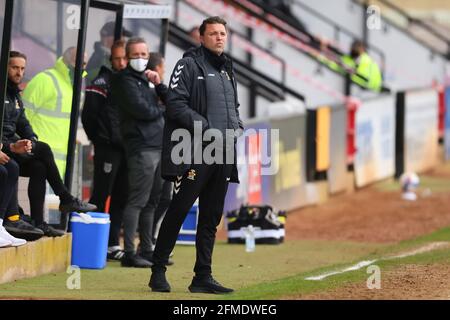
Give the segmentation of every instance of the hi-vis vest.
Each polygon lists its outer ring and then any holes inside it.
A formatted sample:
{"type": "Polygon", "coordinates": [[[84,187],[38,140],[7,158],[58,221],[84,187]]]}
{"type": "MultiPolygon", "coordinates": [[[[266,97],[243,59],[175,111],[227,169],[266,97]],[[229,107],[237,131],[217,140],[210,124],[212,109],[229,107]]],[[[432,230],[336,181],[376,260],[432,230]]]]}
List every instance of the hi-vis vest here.
{"type": "Polygon", "coordinates": [[[23,92],[23,99],[26,116],[40,141],[46,142],[51,148],[60,174],[62,178],[64,177],[66,164],[70,126],[70,119],[73,89],[68,67],[64,63],[60,57],[53,67],[37,74],[28,84],[23,92]]]}
{"type": "MultiPolygon", "coordinates": [[[[366,79],[364,79],[355,74],[351,75],[351,80],[365,88],[378,92],[381,90],[383,80],[381,72],[377,64],[367,53],[363,53],[359,58],[359,63],[357,64],[355,60],[350,56],[346,55],[341,57],[341,62],[346,66],[352,69],[355,69],[356,73],[360,75],[366,79]]],[[[327,65],[332,69],[342,74],[345,74],[345,70],[339,65],[335,62],[327,58],[322,55],[318,55],[318,60],[327,65]]]]}
{"type": "Polygon", "coordinates": [[[361,78],[356,75],[351,76],[352,81],[357,83],[366,88],[375,91],[380,91],[382,84],[382,76],[379,68],[377,64],[368,54],[364,52],[359,58],[359,62],[357,65],[355,60],[349,56],[344,56],[341,61],[348,66],[352,68],[356,69],[356,73],[362,76],[368,80],[366,80],[361,78]]]}

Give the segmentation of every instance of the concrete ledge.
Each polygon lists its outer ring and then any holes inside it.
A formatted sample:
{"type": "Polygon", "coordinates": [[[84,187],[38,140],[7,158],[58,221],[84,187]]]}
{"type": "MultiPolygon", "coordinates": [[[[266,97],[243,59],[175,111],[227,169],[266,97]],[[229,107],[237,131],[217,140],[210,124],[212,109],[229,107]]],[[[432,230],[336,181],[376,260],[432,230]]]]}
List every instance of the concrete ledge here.
{"type": "Polygon", "coordinates": [[[45,274],[65,271],[70,264],[71,254],[71,249],[72,239],[70,233],[61,237],[51,238],[45,237],[33,242],[29,242],[23,246],[15,248],[0,248],[0,284],[13,281],[18,279],[34,277],[45,274]]]}
{"type": "Polygon", "coordinates": [[[328,182],[326,181],[318,181],[310,183],[306,183],[306,197],[307,201],[306,205],[315,205],[324,203],[328,200],[329,196],[328,187],[328,182]]]}

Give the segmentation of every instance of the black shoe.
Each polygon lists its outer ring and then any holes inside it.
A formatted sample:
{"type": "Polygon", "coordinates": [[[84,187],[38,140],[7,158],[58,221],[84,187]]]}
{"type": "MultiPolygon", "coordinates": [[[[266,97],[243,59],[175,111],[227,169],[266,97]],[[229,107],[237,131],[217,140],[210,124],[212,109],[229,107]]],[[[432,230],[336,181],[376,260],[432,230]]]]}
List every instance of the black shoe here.
{"type": "Polygon", "coordinates": [[[122,250],[120,249],[109,252],[108,250],[107,256],[107,260],[117,261],[121,261],[125,254],[126,253],[122,250]]]}
{"type": "MultiPolygon", "coordinates": [[[[149,251],[151,252],[141,252],[140,255],[141,257],[150,262],[153,264],[153,251],[149,251]]],[[[170,259],[169,258],[166,264],[164,265],[169,266],[170,266],[174,264],[174,261],[170,259]]]]}
{"type": "Polygon", "coordinates": [[[61,203],[59,207],[59,210],[64,213],[79,212],[89,212],[97,210],[97,206],[93,204],[82,201],[81,200],[77,198],[73,198],[70,202],[65,203],[61,203]]]}
{"type": "Polygon", "coordinates": [[[24,239],[28,241],[34,241],[39,239],[45,235],[43,231],[24,221],[23,220],[11,221],[8,219],[4,219],[3,225],[8,232],[13,236],[17,238],[24,239]]]}
{"type": "Polygon", "coordinates": [[[147,252],[138,251],[138,254],[143,258],[151,262],[154,262],[152,261],[153,257],[153,251],[145,251],[147,252]]]}
{"type": "Polygon", "coordinates": [[[45,222],[44,222],[36,227],[41,230],[42,230],[45,236],[50,237],[59,237],[64,235],[65,233],[64,231],[56,229],[49,225],[45,222]]]}
{"type": "Polygon", "coordinates": [[[224,287],[218,282],[210,275],[200,277],[195,275],[190,286],[189,287],[189,291],[193,293],[204,293],[223,294],[230,293],[234,291],[233,289],[224,287]]]}
{"type": "Polygon", "coordinates": [[[134,254],[129,254],[125,253],[121,260],[121,266],[124,267],[146,268],[149,268],[154,264],[139,256],[139,255],[134,254]]]}
{"type": "Polygon", "coordinates": [[[151,277],[150,279],[149,286],[152,290],[154,292],[170,292],[171,290],[170,284],[168,282],[165,275],[165,272],[161,271],[157,270],[159,271],[152,271],[151,277]]]}

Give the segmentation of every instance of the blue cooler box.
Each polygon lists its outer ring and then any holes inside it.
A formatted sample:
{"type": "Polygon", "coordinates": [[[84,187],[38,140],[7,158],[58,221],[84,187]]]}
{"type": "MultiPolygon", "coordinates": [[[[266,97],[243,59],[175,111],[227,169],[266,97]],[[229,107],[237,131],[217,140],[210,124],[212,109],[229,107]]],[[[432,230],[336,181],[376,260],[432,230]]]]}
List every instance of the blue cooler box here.
{"type": "Polygon", "coordinates": [[[195,245],[196,234],[198,218],[198,205],[196,204],[195,203],[188,213],[183,223],[178,236],[176,244],[180,244],[195,245]]]}
{"type": "Polygon", "coordinates": [[[84,213],[72,213],[71,219],[72,241],[72,259],[71,264],[81,268],[92,269],[102,269],[106,266],[107,256],[108,240],[109,236],[110,220],[109,214],[92,212],[84,213]]]}

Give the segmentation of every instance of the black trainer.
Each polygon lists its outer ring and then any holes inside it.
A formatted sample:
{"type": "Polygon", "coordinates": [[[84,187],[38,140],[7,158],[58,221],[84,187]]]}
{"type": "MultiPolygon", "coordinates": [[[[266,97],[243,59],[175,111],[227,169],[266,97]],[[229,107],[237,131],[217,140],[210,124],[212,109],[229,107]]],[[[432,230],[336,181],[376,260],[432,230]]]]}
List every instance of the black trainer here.
{"type": "Polygon", "coordinates": [[[93,204],[85,202],[77,198],[73,198],[70,202],[65,203],[61,203],[59,207],[59,210],[64,213],[79,212],[89,212],[97,210],[97,206],[93,204]]]}
{"type": "Polygon", "coordinates": [[[230,293],[234,291],[233,289],[224,287],[211,276],[213,275],[201,276],[203,277],[195,276],[194,277],[191,284],[188,288],[190,292],[195,293],[202,293],[223,294],[230,293]]]}
{"type": "Polygon", "coordinates": [[[56,229],[49,225],[45,222],[44,222],[36,227],[41,230],[42,230],[45,236],[50,237],[59,237],[64,235],[65,233],[64,231],[56,229]]]}
{"type": "Polygon", "coordinates": [[[121,266],[124,267],[146,268],[149,268],[154,264],[136,254],[132,253],[134,254],[125,253],[121,260],[121,266]]]}
{"type": "Polygon", "coordinates": [[[3,223],[3,225],[8,232],[13,236],[17,238],[24,239],[28,241],[34,241],[39,239],[44,236],[44,232],[40,229],[36,228],[31,224],[20,219],[16,221],[11,221],[6,218],[3,223]]]}
{"type": "Polygon", "coordinates": [[[108,251],[107,256],[107,260],[116,261],[121,261],[125,254],[125,253],[122,249],[118,249],[113,251],[108,251]]]}
{"type": "Polygon", "coordinates": [[[171,290],[170,284],[168,282],[165,275],[165,272],[161,271],[157,270],[159,271],[152,271],[151,277],[150,279],[149,286],[152,290],[154,292],[170,292],[171,290]]]}

